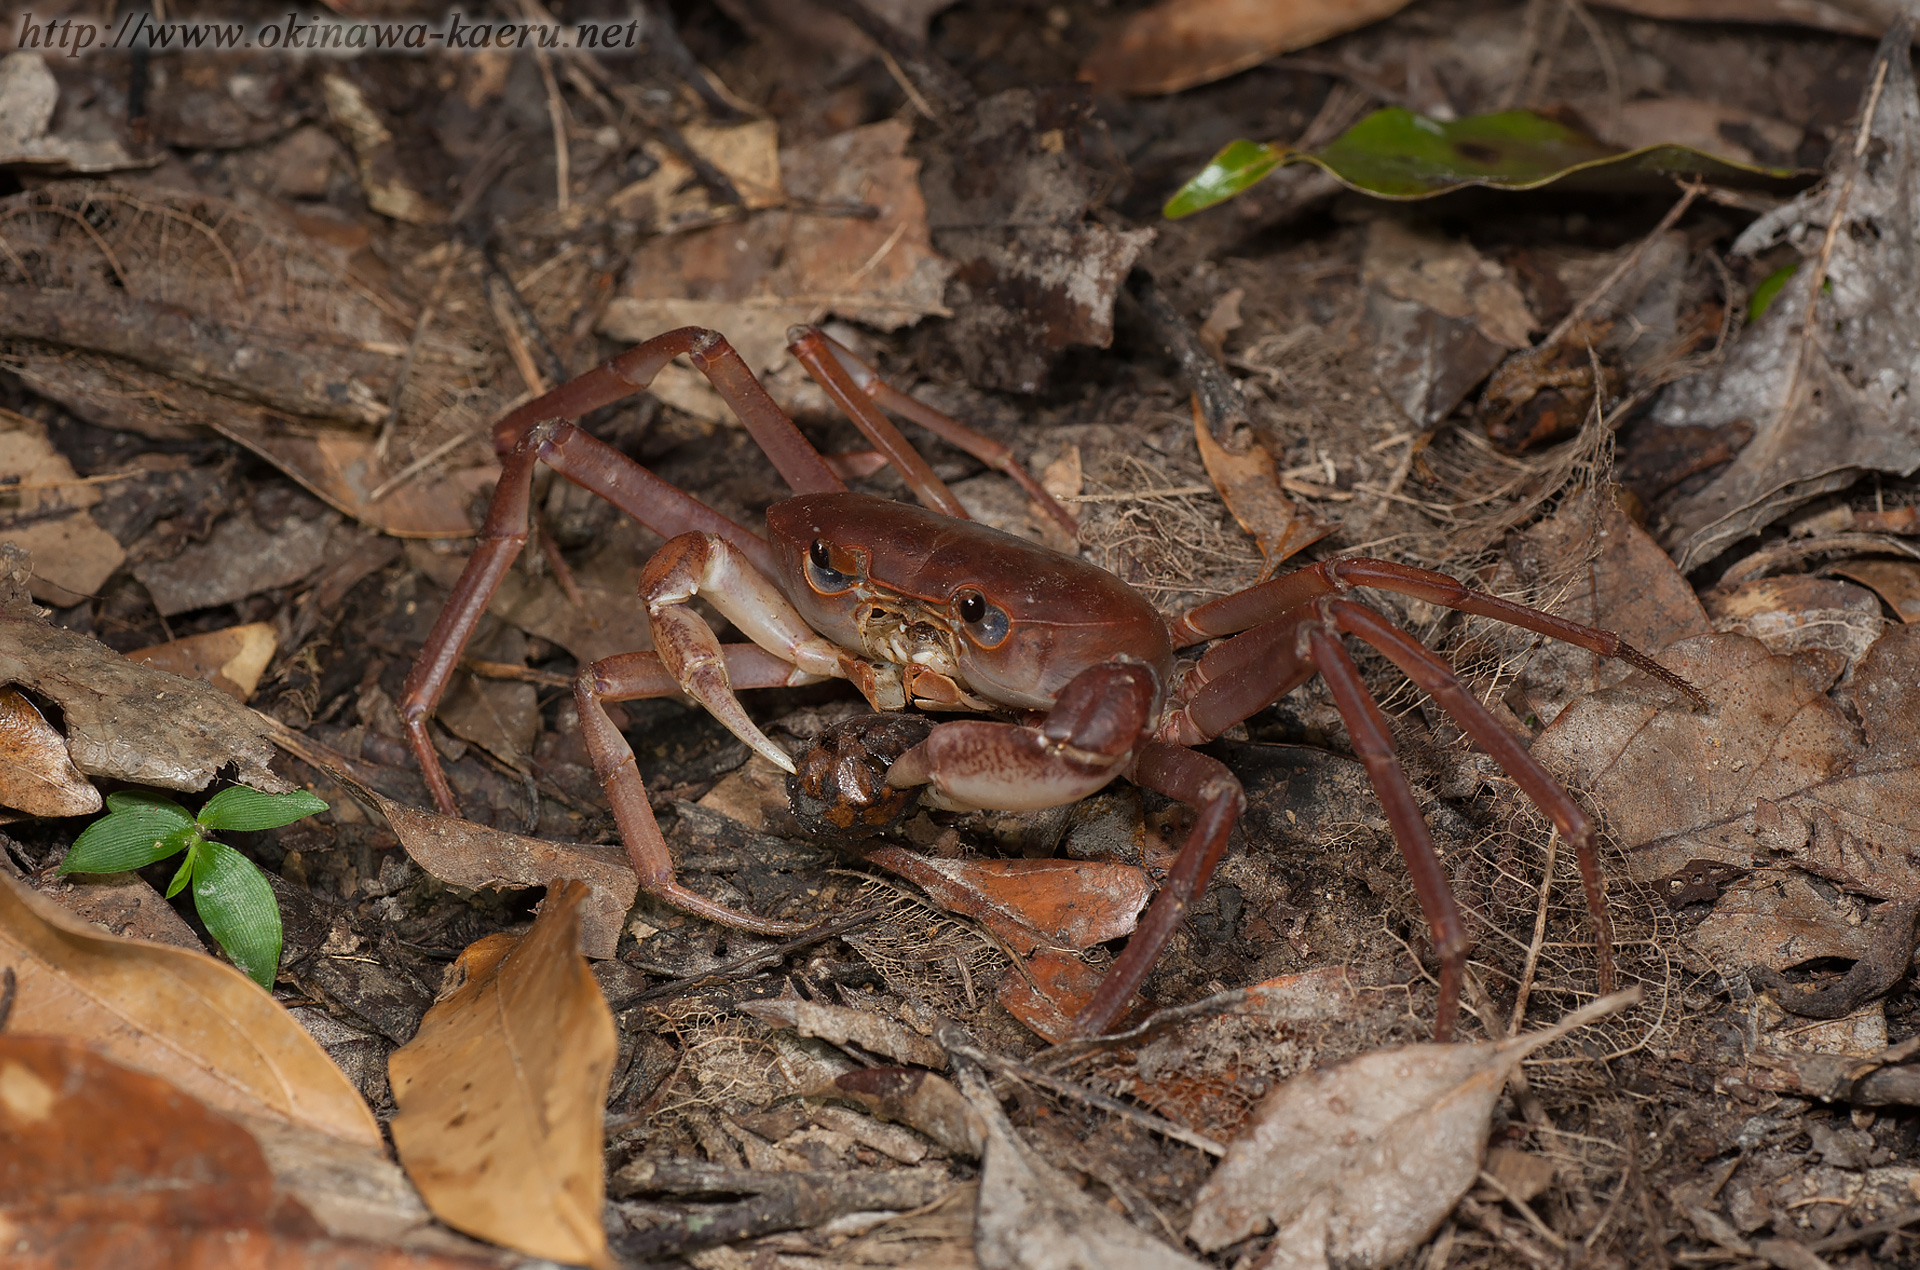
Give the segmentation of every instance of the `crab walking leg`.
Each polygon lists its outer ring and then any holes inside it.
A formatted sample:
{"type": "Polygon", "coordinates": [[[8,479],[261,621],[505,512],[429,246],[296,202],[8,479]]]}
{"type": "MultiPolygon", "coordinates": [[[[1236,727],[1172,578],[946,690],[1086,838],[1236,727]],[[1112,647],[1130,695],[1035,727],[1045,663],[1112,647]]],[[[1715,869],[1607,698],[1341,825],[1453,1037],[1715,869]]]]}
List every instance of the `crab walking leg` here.
{"type": "Polygon", "coordinates": [[[1197,607],[1168,624],[1176,648],[1252,628],[1310,600],[1362,587],[1381,589],[1514,626],[1627,663],[1683,693],[1703,707],[1707,700],[1696,688],[1614,634],[1474,590],[1443,574],[1377,559],[1353,557],[1321,562],[1197,607]]]}
{"type": "Polygon", "coordinates": [[[797,683],[844,675],[845,653],[833,643],[814,634],[791,603],[750,561],[746,554],[721,537],[690,532],[673,538],[651,557],[640,578],[639,593],[648,610],[652,635],[659,660],[680,690],[707,709],[727,729],[765,759],[791,774],[796,769],[791,758],[752,721],[737,698],[723,647],[709,624],[687,604],[696,595],[702,595],[758,647],[794,666],[797,683]]]}
{"type": "Polygon", "coordinates": [[[1552,820],[1561,834],[1575,849],[1587,906],[1595,926],[1600,990],[1603,995],[1613,990],[1612,935],[1594,831],[1590,819],[1567,792],[1461,683],[1451,668],[1416,639],[1372,609],[1352,601],[1334,600],[1325,604],[1338,629],[1357,636],[1394,662],[1413,683],[1431,696],[1516,783],[1529,800],[1552,820]]]}
{"type": "Polygon", "coordinates": [[[1455,1024],[1468,941],[1459,910],[1414,793],[1397,757],[1385,718],[1365,686],[1356,666],[1338,637],[1317,622],[1306,629],[1310,654],[1324,679],[1385,812],[1394,837],[1413,880],[1419,904],[1429,924],[1433,946],[1441,962],[1438,1007],[1433,1036],[1436,1042],[1449,1041],[1455,1024]]]}
{"type": "Polygon", "coordinates": [[[1141,986],[1193,904],[1198,901],[1229,844],[1231,832],[1246,807],[1242,785],[1222,763],[1184,747],[1152,741],[1140,747],[1131,776],[1134,782],[1189,805],[1198,816],[1167,878],[1126,945],[1073,1025],[1079,1035],[1097,1035],[1109,1029],[1141,986]]]}
{"type": "MultiPolygon", "coordinates": [[[[583,737],[642,888],[684,911],[731,927],[768,935],[790,934],[806,929],[808,924],[774,920],[738,911],[682,886],[675,878],[670,852],[650,807],[631,747],[606,713],[603,703],[679,694],[680,686],[654,653],[635,652],[604,659],[579,671],[573,688],[583,737]]],[[[750,644],[723,647],[727,677],[738,687],[776,687],[812,679],[772,654],[750,644]]]]}
{"type": "Polygon", "coordinates": [[[969,519],[968,513],[924,458],[858,388],[855,381],[826,346],[832,342],[815,328],[796,326],[788,329],[789,351],[896,470],[925,507],[960,520],[969,519]]]}
{"type": "MultiPolygon", "coordinates": [[[[1016,481],[1033,501],[1070,535],[1078,534],[1077,522],[1014,457],[1009,447],[889,385],[876,371],[848,349],[815,328],[793,328],[818,340],[803,352],[800,339],[790,332],[790,348],[810,371],[822,351],[828,353],[854,385],[882,409],[911,420],[948,443],[1016,481]]],[[[827,386],[827,380],[815,371],[813,376],[827,386]]],[[[856,413],[850,404],[842,403],[850,415],[856,413]]]]}
{"type": "Polygon", "coordinates": [[[479,542],[411,669],[399,705],[407,735],[436,808],[445,815],[459,814],[427,727],[474,629],[528,537],[530,489],[535,462],[543,462],[569,481],[601,496],[665,538],[695,530],[725,538],[763,569],[773,567],[765,541],[660,479],[624,455],[566,421],[644,389],[671,358],[686,353],[714,385],[793,489],[809,493],[845,489],[720,334],[691,326],[656,337],[511,412],[493,427],[493,442],[504,464],[479,542]]]}

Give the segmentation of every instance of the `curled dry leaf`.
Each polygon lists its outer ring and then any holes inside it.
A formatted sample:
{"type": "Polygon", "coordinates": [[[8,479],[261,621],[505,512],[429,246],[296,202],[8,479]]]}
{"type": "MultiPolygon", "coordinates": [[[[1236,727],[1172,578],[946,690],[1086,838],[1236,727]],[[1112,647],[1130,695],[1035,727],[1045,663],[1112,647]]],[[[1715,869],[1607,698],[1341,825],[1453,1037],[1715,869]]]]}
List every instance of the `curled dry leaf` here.
{"type": "Polygon", "coordinates": [[[206,787],[224,766],[235,765],[240,782],[278,793],[291,787],[269,767],[273,751],[260,717],[208,684],[138,665],[87,636],[46,624],[14,588],[27,567],[21,554],[7,543],[0,585],[0,683],[16,683],[56,703],[63,713],[73,764],[83,773],[169,789],[198,790],[206,787]]]}
{"type": "Polygon", "coordinates": [[[98,485],[79,479],[69,461],[52,446],[42,423],[0,408],[0,472],[16,479],[3,490],[8,496],[6,538],[35,558],[35,568],[29,587],[37,600],[63,608],[94,595],[127,555],[117,540],[97,525],[88,509],[102,498],[98,485]]]}
{"type": "Polygon", "coordinates": [[[272,623],[246,623],[128,652],[129,660],[185,677],[203,680],[242,703],[252,695],[279,642],[272,623]]]}
{"type": "Polygon", "coordinates": [[[1668,508],[1667,545],[1688,572],[1811,497],[1850,485],[1866,470],[1909,474],[1920,466],[1920,410],[1910,386],[1920,377],[1920,354],[1910,334],[1920,326],[1920,110],[1909,58],[1910,27],[1902,24],[1884,39],[1869,79],[1870,118],[1863,146],[1849,133],[1837,147],[1826,183],[1752,225],[1735,244],[1735,251],[1754,255],[1784,236],[1808,257],[1760,317],[1740,335],[1723,363],[1669,387],[1648,418],[1653,426],[1711,428],[1746,419],[1756,428],[1753,438],[1724,471],[1668,508]]]}
{"type": "Polygon", "coordinates": [[[612,1014],[577,948],[586,884],[569,881],[552,888],[532,929],[524,937],[491,936],[468,947],[452,970],[458,984],[429,1010],[415,1039],[392,1055],[388,1068],[399,1113],[390,1126],[401,1161],[435,1215],[461,1231],[540,1257],[611,1267],[601,1213],[605,1192],[602,1119],[616,1045],[612,1014]]]}
{"type": "Polygon", "coordinates": [[[0,57],[0,167],[24,167],[44,173],[97,173],[157,165],[161,159],[137,160],[130,155],[116,138],[95,139],[54,131],[52,126],[59,99],[59,85],[40,52],[18,51],[0,57]]]}
{"type": "Polygon", "coordinates": [[[376,802],[412,860],[439,880],[470,889],[551,887],[559,878],[580,878],[583,894],[577,902],[582,952],[598,960],[612,957],[626,915],[638,893],[638,881],[623,849],[582,844],[553,843],[415,809],[366,791],[376,802]]]}
{"type": "Polygon", "coordinates": [[[491,1264],[462,1257],[444,1257],[325,1237],[305,1207],[282,1191],[259,1145],[246,1130],[156,1076],[119,1065],[79,1042],[62,1037],[6,1035],[0,1041],[0,1221],[7,1233],[7,1265],[18,1270],[45,1270],[73,1266],[157,1266],[358,1270],[430,1270],[491,1264]]]}
{"type": "Polygon", "coordinates": [[[1080,950],[1130,934],[1151,891],[1144,871],[1132,865],[1063,859],[1002,860],[929,858],[895,847],[880,847],[866,857],[917,884],[940,906],[979,920],[1024,956],[1045,945],[1080,950]]]}
{"type": "Polygon", "coordinates": [[[975,1254],[982,1270],[1199,1270],[1203,1264],[1144,1233],[1111,1209],[1094,1201],[1076,1183],[1019,1140],[990,1088],[973,1068],[964,1070],[961,1087],[983,1125],[983,1172],[974,1228],[975,1254]]]}
{"type": "Polygon", "coordinates": [[[1275,462],[1266,448],[1251,441],[1243,453],[1236,454],[1215,440],[1195,401],[1195,436],[1205,471],[1240,526],[1253,538],[1263,560],[1262,577],[1269,576],[1286,560],[1333,531],[1334,525],[1321,521],[1282,492],[1275,462]]]}
{"type": "Polygon", "coordinates": [[[102,797],[72,763],[64,738],[49,724],[30,700],[13,688],[0,688],[0,805],[33,815],[54,817],[84,815],[101,810],[102,797]]]}
{"type": "Polygon", "coordinates": [[[69,1037],[89,1044],[111,1059],[159,1075],[220,1112],[289,1123],[358,1144],[379,1144],[379,1129],[357,1091],[293,1017],[242,973],[205,955],[178,948],[106,935],[8,877],[0,874],[0,961],[14,968],[20,982],[9,1025],[13,1030],[69,1037]]]}
{"type": "Polygon", "coordinates": [[[1405,6],[1407,0],[1303,0],[1299,3],[1275,4],[1267,0],[1165,0],[1129,15],[1097,45],[1081,68],[1080,76],[1100,91],[1147,95],[1170,93],[1229,76],[1284,52],[1299,49],[1387,17],[1405,6]]]}
{"type": "Polygon", "coordinates": [[[1920,742],[1911,686],[1920,670],[1920,632],[1901,625],[1883,635],[1857,667],[1848,691],[1867,736],[1827,694],[1839,666],[1815,653],[1783,657],[1744,635],[1715,634],[1682,641],[1663,653],[1663,664],[1701,689],[1713,704],[1700,713],[1672,709],[1665,693],[1636,678],[1573,703],[1536,741],[1533,754],[1589,792],[1628,851],[1629,871],[1642,882],[1671,875],[1691,861],[1713,861],[1745,869],[1769,855],[1784,856],[1856,893],[1885,897],[1920,894],[1920,742]]]}
{"type": "Polygon", "coordinates": [[[851,1043],[872,1053],[929,1068],[943,1068],[947,1062],[945,1051],[932,1040],[870,1011],[804,1001],[794,996],[776,999],[742,1002],[738,1009],[780,1027],[791,1028],[803,1036],[823,1039],[837,1045],[851,1043]]]}
{"type": "Polygon", "coordinates": [[[1640,1000],[1638,988],[1595,1001],[1551,1028],[1496,1044],[1414,1045],[1371,1053],[1332,1068],[1296,1077],[1270,1094],[1196,1197],[1189,1237],[1203,1250],[1214,1251],[1272,1226],[1279,1232],[1266,1265],[1302,1270],[1336,1265],[1355,1268],[1390,1265],[1428,1238],[1479,1175],[1494,1107],[1509,1077],[1527,1055],[1577,1028],[1640,1000]]]}

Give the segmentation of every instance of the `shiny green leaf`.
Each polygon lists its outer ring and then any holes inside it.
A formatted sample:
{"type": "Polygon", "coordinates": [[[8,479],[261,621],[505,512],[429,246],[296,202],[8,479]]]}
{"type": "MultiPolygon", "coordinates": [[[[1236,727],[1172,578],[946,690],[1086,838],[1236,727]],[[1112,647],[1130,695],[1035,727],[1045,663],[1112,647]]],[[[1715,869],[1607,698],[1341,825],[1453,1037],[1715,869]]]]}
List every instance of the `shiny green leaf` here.
{"type": "Polygon", "coordinates": [[[1284,148],[1237,139],[1218,152],[1201,172],[1187,182],[1164,206],[1163,213],[1169,219],[1179,218],[1226,200],[1261,180],[1288,157],[1288,153],[1284,148]]]}
{"type": "MultiPolygon", "coordinates": [[[[124,798],[113,812],[89,825],[77,838],[59,868],[60,873],[115,873],[139,868],[180,851],[195,833],[194,822],[181,806],[162,800],[141,801],[124,798]]],[[[118,796],[109,796],[110,806],[118,796]]]]}
{"type": "Polygon", "coordinates": [[[282,922],[271,887],[259,868],[243,855],[222,843],[208,841],[196,851],[192,880],[196,910],[206,927],[237,967],[264,987],[271,989],[282,950],[282,922]]]}
{"type": "Polygon", "coordinates": [[[198,857],[207,844],[205,840],[196,837],[188,843],[188,850],[165,892],[165,897],[171,899],[181,891],[189,882],[198,857]]]}
{"type": "Polygon", "coordinates": [[[197,818],[201,825],[210,830],[250,831],[279,827],[327,810],[328,804],[303,789],[281,794],[268,793],[244,786],[237,786],[219,792],[201,808],[197,818]]]}
{"type": "Polygon", "coordinates": [[[1772,272],[1755,287],[1749,299],[1748,318],[1749,323],[1758,321],[1799,268],[1799,263],[1795,262],[1772,272]]]}
{"type": "Polygon", "coordinates": [[[1441,123],[1398,107],[1375,111],[1323,148],[1309,153],[1238,140],[1230,145],[1167,203],[1165,215],[1178,217],[1233,196],[1282,163],[1312,162],[1352,189],[1388,200],[1426,199],[1471,185],[1521,191],[1563,181],[1580,188],[1611,191],[1672,190],[1675,177],[1697,178],[1719,186],[1787,194],[1809,185],[1819,173],[1761,167],[1730,160],[1678,145],[1658,145],[1622,151],[1548,116],[1519,109],[1441,123]]]}

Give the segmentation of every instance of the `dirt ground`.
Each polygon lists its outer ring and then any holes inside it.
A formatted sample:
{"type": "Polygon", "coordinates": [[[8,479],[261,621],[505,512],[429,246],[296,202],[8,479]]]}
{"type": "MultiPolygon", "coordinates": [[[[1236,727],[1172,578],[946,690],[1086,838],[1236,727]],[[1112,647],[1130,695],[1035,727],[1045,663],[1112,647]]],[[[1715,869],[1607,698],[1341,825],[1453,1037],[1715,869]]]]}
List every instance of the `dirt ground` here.
{"type": "MultiPolygon", "coordinates": [[[[386,1059],[413,1036],[463,948],[533,921],[538,886],[431,868],[375,799],[432,807],[402,725],[407,676],[473,545],[495,472],[486,427],[509,409],[669,326],[720,328],[855,489],[908,500],[911,491],[782,349],[787,324],[817,321],[896,385],[1004,444],[1078,520],[1077,544],[989,464],[907,429],[974,517],[1108,568],[1168,616],[1316,560],[1375,555],[1620,632],[1713,699],[1703,710],[1616,663],[1416,598],[1369,591],[1564,781],[1600,824],[1617,977],[1641,1002],[1533,1053],[1497,1098],[1485,1163],[1435,1229],[1380,1263],[1407,1266],[1920,1265],[1920,1094],[1901,1082],[1920,1003],[1907,977],[1920,828],[1911,820],[1920,579],[1910,363],[1876,364],[1892,291],[1915,295],[1913,206],[1875,222],[1907,254],[1803,234],[1736,251],[1742,231],[1810,187],[1862,201],[1908,136],[1856,146],[1864,103],[1913,86],[1876,66],[1873,37],[1770,24],[1670,21],[1575,3],[1424,0],[1363,28],[1176,91],[1136,96],[1082,74],[1134,5],[897,1],[860,30],[857,0],[644,5],[645,51],[611,56],[162,54],[46,60],[60,105],[29,163],[0,127],[0,411],[26,484],[0,502],[0,533],[27,547],[50,622],[124,653],[262,623],[273,650],[241,697],[295,736],[273,768],[328,801],[328,814],[230,840],[269,874],[286,932],[276,991],[385,1121],[396,1112],[386,1059]],[[1623,146],[1673,140],[1786,174],[1769,190],[1652,179],[1387,202],[1299,164],[1190,219],[1163,219],[1164,200],[1235,138],[1319,146],[1384,105],[1446,118],[1533,107],[1623,146]],[[1755,335],[1754,290],[1793,261],[1831,284],[1780,296],[1871,333],[1832,380],[1882,404],[1782,439],[1776,421],[1816,407],[1731,402],[1755,335]],[[330,383],[239,390],[210,359],[216,330],[251,331],[330,383]],[[1558,379],[1519,368],[1534,403],[1502,408],[1498,364],[1529,347],[1560,355],[1558,379]],[[1768,446],[1786,480],[1737,477],[1768,446]],[[1828,1017],[1781,1008],[1824,991],[1828,1017]],[[1238,390],[1199,406],[1206,373],[1238,390]]],[[[1125,1021],[1204,1003],[1112,1044],[1050,1046],[1075,961],[1110,962],[1118,934],[1016,948],[1041,899],[997,925],[977,877],[944,894],[895,858],[1085,862],[1045,903],[1108,907],[1094,865],[1160,882],[1192,815],[1123,781],[1073,807],[1027,814],[916,810],[882,843],[803,833],[779,771],[683,699],[613,705],[684,882],[747,911],[831,926],[796,940],[724,929],[643,894],[590,965],[618,1026],[605,1123],[608,1241],[623,1263],[745,1267],[1043,1264],[1007,1248],[1092,1218],[1004,1208],[975,1151],[835,1090],[897,1058],[861,1039],[821,1039],[748,1004],[795,1000],[878,1016],[986,1077],[1019,1142],[1152,1242],[1135,1264],[1291,1265],[1268,1233],[1190,1243],[1201,1186],[1269,1093],[1297,1074],[1431,1036],[1440,967],[1409,875],[1332,696],[1317,678],[1207,744],[1248,795],[1231,850],[1125,1021]],[[753,1187],[773,1173],[840,1179],[845,1202],[753,1187]]],[[[538,476],[533,535],[440,707],[433,738],[467,821],[530,839],[618,847],[569,685],[586,662],[651,645],[634,580],[661,539],[598,498],[538,476]]],[[[1573,851],[1446,709],[1353,639],[1473,937],[1458,1039],[1488,1042],[1547,1025],[1600,995],[1600,961],[1573,851]]],[[[787,487],[718,397],[683,363],[581,426],[722,514],[754,528],[787,487]]],[[[751,717],[796,755],[867,704],[841,681],[748,693],[751,717]]],[[[55,899],[85,889],[53,874],[86,819],[17,817],[0,838],[13,868],[55,899]]],[[[350,16],[413,16],[409,0],[383,0],[350,16]]],[[[184,940],[209,938],[183,895],[184,940]]]]}

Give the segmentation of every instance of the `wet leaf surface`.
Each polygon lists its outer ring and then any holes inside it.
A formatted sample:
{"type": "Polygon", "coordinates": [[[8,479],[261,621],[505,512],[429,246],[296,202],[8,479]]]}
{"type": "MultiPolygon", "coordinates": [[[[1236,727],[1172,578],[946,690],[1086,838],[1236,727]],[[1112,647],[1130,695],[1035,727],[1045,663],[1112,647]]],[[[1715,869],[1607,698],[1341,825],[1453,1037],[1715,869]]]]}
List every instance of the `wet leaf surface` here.
{"type": "Polygon", "coordinates": [[[455,966],[456,985],[430,1009],[418,1035],[389,1060],[398,1114],[391,1126],[400,1159],[435,1214],[455,1228],[534,1255],[593,1265],[612,1265],[600,1216],[605,1189],[601,1120],[615,1049],[613,1021],[598,987],[577,950],[586,885],[574,882],[554,885],[533,928],[523,937],[492,936],[468,948],[455,966]]]}

